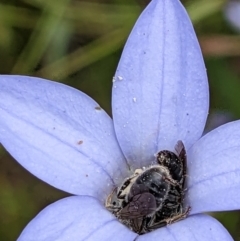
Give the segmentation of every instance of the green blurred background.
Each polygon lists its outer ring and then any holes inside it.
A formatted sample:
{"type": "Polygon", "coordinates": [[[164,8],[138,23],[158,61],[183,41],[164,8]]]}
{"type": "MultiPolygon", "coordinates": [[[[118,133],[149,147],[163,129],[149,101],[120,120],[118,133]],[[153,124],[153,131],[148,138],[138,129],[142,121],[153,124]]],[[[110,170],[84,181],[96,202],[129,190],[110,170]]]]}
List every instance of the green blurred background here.
{"type": "MultiPolygon", "coordinates": [[[[149,1],[145,0],[22,0],[15,1],[10,0],[0,0],[0,74],[21,74],[41,77],[65,83],[81,90],[91,96],[111,115],[111,108],[110,104],[112,79],[125,41],[133,25],[139,14],[149,1]]],[[[240,36],[224,18],[223,11],[227,0],[184,0],[183,3],[189,13],[195,27],[204,55],[209,77],[211,96],[211,105],[208,130],[223,122],[240,118],[240,36]]],[[[49,204],[70,194],[59,191],[37,179],[25,170],[0,147],[0,241],[11,241],[17,238],[27,223],[41,210],[49,204]]],[[[235,240],[240,240],[240,211],[213,214],[229,231],[235,240]]]]}

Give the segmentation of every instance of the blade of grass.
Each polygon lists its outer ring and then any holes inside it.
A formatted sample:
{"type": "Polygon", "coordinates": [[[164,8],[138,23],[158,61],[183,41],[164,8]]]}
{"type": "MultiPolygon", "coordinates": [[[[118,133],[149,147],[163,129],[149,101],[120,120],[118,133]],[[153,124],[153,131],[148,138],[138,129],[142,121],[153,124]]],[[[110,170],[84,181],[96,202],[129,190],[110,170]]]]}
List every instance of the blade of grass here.
{"type": "Polygon", "coordinates": [[[63,15],[65,11],[65,7],[70,0],[60,0],[57,5],[51,3],[44,5],[44,8],[42,14],[35,27],[33,33],[32,33],[28,42],[19,57],[12,70],[13,75],[15,73],[22,74],[20,73],[28,74],[32,72],[37,65],[39,61],[42,57],[46,48],[53,37],[56,33],[55,31],[57,27],[61,22],[63,15]]]}
{"type": "Polygon", "coordinates": [[[8,25],[6,26],[11,27],[30,28],[34,28],[35,24],[37,20],[36,12],[32,10],[30,10],[26,8],[12,6],[10,5],[0,4],[0,18],[1,24],[8,25]]]}
{"type": "Polygon", "coordinates": [[[101,37],[87,45],[83,47],[79,48],[72,53],[57,61],[43,68],[35,73],[38,77],[39,76],[47,78],[52,78],[56,80],[61,80],[65,78],[78,70],[85,67],[114,52],[122,46],[130,29],[130,25],[129,28],[123,28],[115,30],[101,37]]]}
{"type": "Polygon", "coordinates": [[[186,7],[192,21],[195,24],[201,21],[207,17],[221,10],[223,6],[226,2],[226,0],[210,0],[212,1],[206,0],[200,0],[196,1],[191,1],[191,3],[187,4],[186,7]]]}

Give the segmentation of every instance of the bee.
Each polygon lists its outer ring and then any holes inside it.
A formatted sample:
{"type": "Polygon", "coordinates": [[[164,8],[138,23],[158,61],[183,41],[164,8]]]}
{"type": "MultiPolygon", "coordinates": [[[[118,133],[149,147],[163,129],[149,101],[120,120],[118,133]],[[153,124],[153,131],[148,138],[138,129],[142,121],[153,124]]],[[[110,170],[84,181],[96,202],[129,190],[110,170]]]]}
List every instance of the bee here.
{"type": "Polygon", "coordinates": [[[186,217],[190,211],[190,206],[185,212],[183,207],[184,193],[184,188],[187,166],[187,162],[186,151],[182,141],[178,141],[175,148],[177,154],[167,150],[160,151],[157,155],[157,165],[153,165],[149,167],[140,169],[136,169],[133,175],[125,179],[123,183],[119,188],[115,188],[107,199],[106,204],[107,209],[111,212],[124,224],[137,233],[141,234],[146,233],[180,220],[186,217]]]}

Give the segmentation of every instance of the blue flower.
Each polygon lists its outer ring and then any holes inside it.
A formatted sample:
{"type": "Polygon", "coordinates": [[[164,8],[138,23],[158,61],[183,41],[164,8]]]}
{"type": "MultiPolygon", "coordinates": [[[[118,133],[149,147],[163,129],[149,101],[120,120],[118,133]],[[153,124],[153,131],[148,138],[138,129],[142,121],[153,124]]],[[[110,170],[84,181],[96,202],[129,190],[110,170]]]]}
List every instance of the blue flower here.
{"type": "Polygon", "coordinates": [[[230,2],[229,0],[224,9],[224,14],[226,19],[234,29],[238,32],[240,32],[240,1],[238,0],[231,0],[230,2]]]}
{"type": "Polygon", "coordinates": [[[19,237],[18,241],[41,240],[104,240],[148,241],[157,240],[171,241],[202,240],[233,240],[225,229],[217,220],[201,212],[232,210],[240,209],[240,121],[226,124],[201,137],[208,112],[208,85],[206,72],[201,53],[193,28],[186,12],[178,0],[153,0],[138,19],[127,42],[113,80],[112,106],[113,121],[94,100],[77,90],[61,84],[37,78],[22,76],[0,76],[0,141],[7,151],[29,171],[39,178],[55,187],[76,195],[55,202],[40,212],[27,226],[19,237]],[[177,140],[182,140],[186,146],[188,158],[188,177],[186,203],[192,207],[191,213],[186,219],[143,235],[139,236],[118,221],[104,206],[104,201],[115,185],[118,185],[137,168],[150,165],[158,151],[165,149],[173,151],[177,140]]]}

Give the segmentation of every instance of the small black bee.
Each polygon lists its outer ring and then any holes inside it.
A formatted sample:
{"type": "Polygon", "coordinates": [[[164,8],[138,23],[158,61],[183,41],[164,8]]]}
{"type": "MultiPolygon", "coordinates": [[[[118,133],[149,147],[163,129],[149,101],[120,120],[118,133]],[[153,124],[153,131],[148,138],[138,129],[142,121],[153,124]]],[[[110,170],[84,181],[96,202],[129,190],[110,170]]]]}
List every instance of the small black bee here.
{"type": "Polygon", "coordinates": [[[191,209],[189,206],[185,211],[183,205],[185,190],[184,189],[187,172],[187,160],[186,151],[184,145],[182,141],[178,141],[175,148],[177,155],[174,153],[166,150],[158,152],[157,159],[159,164],[167,167],[172,177],[179,185],[172,185],[169,191],[166,199],[165,199],[161,209],[155,213],[154,220],[147,218],[145,220],[144,228],[146,229],[145,232],[148,232],[167,225],[178,221],[187,217],[191,209]]]}
{"type": "Polygon", "coordinates": [[[144,169],[136,169],[132,176],[124,180],[123,184],[119,188],[114,190],[109,196],[106,202],[106,208],[110,211],[123,223],[136,232],[140,234],[146,233],[180,220],[185,218],[188,214],[190,210],[190,206],[186,211],[183,211],[184,187],[185,182],[187,165],[186,152],[182,141],[178,141],[175,147],[177,155],[174,153],[166,150],[160,151],[157,155],[157,164],[144,169]]]}

